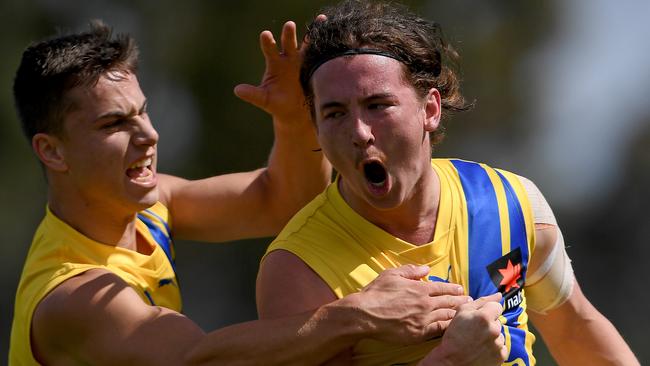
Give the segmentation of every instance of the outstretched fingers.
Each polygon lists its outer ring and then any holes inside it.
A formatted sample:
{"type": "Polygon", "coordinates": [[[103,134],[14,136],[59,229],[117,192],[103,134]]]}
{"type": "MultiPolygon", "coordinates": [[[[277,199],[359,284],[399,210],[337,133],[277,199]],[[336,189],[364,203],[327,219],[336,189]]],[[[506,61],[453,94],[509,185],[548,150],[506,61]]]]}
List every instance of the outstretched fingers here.
{"type": "Polygon", "coordinates": [[[259,40],[260,48],[265,60],[265,70],[259,85],[241,84],[236,86],[234,91],[237,96],[274,116],[274,120],[288,125],[303,124],[311,127],[309,120],[309,114],[304,105],[304,97],[298,79],[301,58],[298,49],[298,44],[296,32],[296,24],[292,21],[287,21],[283,26],[279,40],[279,46],[272,32],[266,30],[260,33],[259,40]]]}
{"type": "Polygon", "coordinates": [[[271,31],[266,30],[260,33],[260,47],[267,63],[272,60],[278,57],[279,55],[276,41],[271,31]]]}
{"type": "Polygon", "coordinates": [[[292,21],[287,21],[283,26],[280,37],[281,45],[280,43],[281,49],[279,49],[276,41],[271,31],[266,30],[260,33],[260,47],[267,62],[272,61],[283,55],[291,57],[298,54],[298,45],[296,28],[296,24],[292,21]]]}
{"type": "Polygon", "coordinates": [[[280,49],[271,31],[266,30],[260,33],[260,47],[267,63],[275,61],[282,56],[293,57],[299,53],[296,25],[294,21],[287,21],[283,26],[280,37],[280,49]]]}
{"type": "Polygon", "coordinates": [[[292,21],[287,21],[283,26],[281,35],[281,39],[282,53],[287,56],[292,57],[298,53],[298,45],[296,28],[296,24],[292,21]]]}
{"type": "MultiPolygon", "coordinates": [[[[265,111],[268,103],[268,93],[263,87],[242,83],[235,86],[234,91],[235,95],[241,99],[265,111]]],[[[260,33],[259,41],[261,50],[265,59],[266,68],[268,71],[270,65],[279,57],[277,45],[272,32],[266,30],[260,33]]]]}

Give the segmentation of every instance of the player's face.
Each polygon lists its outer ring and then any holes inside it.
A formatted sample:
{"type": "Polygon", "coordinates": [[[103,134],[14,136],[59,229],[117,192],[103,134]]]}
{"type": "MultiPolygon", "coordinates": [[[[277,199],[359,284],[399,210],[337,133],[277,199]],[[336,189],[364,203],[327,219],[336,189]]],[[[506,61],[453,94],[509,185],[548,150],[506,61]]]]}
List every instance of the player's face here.
{"type": "Polygon", "coordinates": [[[430,163],[431,153],[429,134],[438,127],[440,115],[440,99],[438,91],[433,88],[425,98],[420,98],[404,77],[401,63],[391,58],[375,55],[357,55],[350,57],[339,57],[326,62],[314,73],[312,81],[315,114],[319,140],[325,154],[341,176],[341,190],[347,202],[360,213],[367,209],[378,209],[383,210],[397,208],[418,193],[418,189],[427,183],[433,173],[430,163]]]}
{"type": "Polygon", "coordinates": [[[158,200],[156,169],[156,151],[158,134],[152,125],[146,111],[146,100],[139,86],[136,76],[129,73],[110,73],[101,77],[96,85],[87,87],[76,87],[67,94],[73,104],[71,110],[64,116],[64,131],[61,141],[67,168],[66,175],[69,184],[74,185],[76,193],[89,205],[99,205],[116,210],[116,213],[124,210],[136,212],[152,205],[158,200]]]}

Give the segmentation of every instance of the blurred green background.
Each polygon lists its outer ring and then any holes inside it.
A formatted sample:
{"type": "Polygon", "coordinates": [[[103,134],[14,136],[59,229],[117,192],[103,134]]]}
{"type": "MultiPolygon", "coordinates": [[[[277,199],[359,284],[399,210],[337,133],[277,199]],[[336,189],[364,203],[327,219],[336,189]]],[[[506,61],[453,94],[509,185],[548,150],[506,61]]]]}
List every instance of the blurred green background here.
{"type": "MultiPolygon", "coordinates": [[[[533,179],[547,196],[561,225],[579,282],[588,298],[616,325],[644,365],[650,361],[650,348],[645,330],[650,328],[648,277],[650,238],[650,105],[646,96],[650,79],[650,45],[645,38],[650,32],[646,19],[650,4],[642,0],[499,1],[493,0],[424,1],[410,0],[405,2],[420,14],[441,23],[449,40],[461,51],[465,95],[476,102],[476,108],[447,120],[448,136],[434,154],[486,162],[533,179]]],[[[134,34],[141,48],[140,82],[149,100],[150,116],[161,134],[159,170],[193,179],[263,166],[272,142],[270,117],[234,97],[231,89],[240,82],[257,84],[265,67],[258,46],[258,33],[266,28],[278,34],[285,20],[296,20],[300,31],[327,1],[128,1],[112,0],[68,1],[46,0],[3,0],[0,4],[0,150],[0,164],[5,167],[0,180],[0,360],[6,360],[14,294],[31,237],[44,212],[46,193],[41,169],[21,133],[13,106],[11,85],[22,51],[29,43],[63,29],[85,29],[89,19],[101,18],[119,31],[134,34]]],[[[255,318],[254,285],[258,263],[270,238],[221,244],[177,242],[177,263],[185,304],[185,313],[206,330],[255,318]]],[[[541,341],[535,344],[539,365],[553,364],[541,341]]]]}

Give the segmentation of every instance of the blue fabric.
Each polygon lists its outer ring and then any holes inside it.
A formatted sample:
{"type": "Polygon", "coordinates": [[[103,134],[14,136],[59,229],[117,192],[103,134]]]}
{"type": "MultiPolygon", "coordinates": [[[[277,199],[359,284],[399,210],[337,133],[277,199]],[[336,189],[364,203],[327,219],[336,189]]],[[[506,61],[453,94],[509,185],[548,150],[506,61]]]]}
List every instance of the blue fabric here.
{"type": "MultiPolygon", "coordinates": [[[[504,186],[508,207],[510,227],[511,249],[520,248],[522,256],[522,263],[527,264],[529,255],[525,221],[520,203],[509,181],[498,171],[497,172],[504,186]]],[[[525,277],[527,266],[523,266],[522,271],[522,276],[525,277]]]]}
{"type": "MultiPolygon", "coordinates": [[[[466,199],[468,218],[468,240],[469,282],[470,296],[476,298],[496,293],[498,290],[492,281],[487,270],[487,266],[502,256],[502,243],[499,208],[495,190],[493,184],[484,168],[480,164],[459,160],[451,160],[459,175],[466,199]]],[[[524,279],[528,261],[528,254],[527,237],[524,216],[518,199],[511,185],[503,175],[497,171],[504,188],[508,210],[510,229],[510,250],[520,248],[522,255],[522,275],[524,279]]],[[[511,339],[511,348],[507,362],[511,362],[517,359],[523,360],[526,365],[530,365],[530,359],[525,347],[526,331],[516,328],[519,324],[517,320],[524,310],[520,305],[505,311],[504,315],[511,339]]]]}
{"type": "MultiPolygon", "coordinates": [[[[508,205],[509,219],[510,226],[511,250],[518,248],[521,250],[522,260],[521,276],[525,278],[528,260],[528,246],[525,222],[520,203],[509,181],[501,173],[497,171],[497,173],[503,183],[508,205]]],[[[503,313],[507,320],[507,324],[512,326],[510,327],[511,343],[511,351],[509,357],[506,361],[511,362],[518,358],[522,358],[528,366],[530,363],[528,354],[525,349],[525,339],[526,335],[524,331],[513,327],[519,325],[517,320],[524,310],[518,306],[507,310],[503,313]]]]}
{"type": "MultiPolygon", "coordinates": [[[[145,223],[157,244],[162,248],[166,255],[175,272],[176,272],[175,261],[172,254],[171,241],[169,237],[160,227],[155,224],[148,218],[141,214],[137,214],[138,218],[145,223]]],[[[165,226],[169,234],[169,229],[166,223],[156,215],[151,212],[147,210],[148,213],[158,217],[165,226]]]]}
{"type": "Polygon", "coordinates": [[[468,244],[469,282],[470,296],[476,298],[493,294],[498,291],[487,274],[486,267],[491,263],[502,256],[501,233],[498,203],[494,188],[486,171],[479,164],[460,160],[450,160],[458,172],[466,199],[468,215],[468,244]]]}

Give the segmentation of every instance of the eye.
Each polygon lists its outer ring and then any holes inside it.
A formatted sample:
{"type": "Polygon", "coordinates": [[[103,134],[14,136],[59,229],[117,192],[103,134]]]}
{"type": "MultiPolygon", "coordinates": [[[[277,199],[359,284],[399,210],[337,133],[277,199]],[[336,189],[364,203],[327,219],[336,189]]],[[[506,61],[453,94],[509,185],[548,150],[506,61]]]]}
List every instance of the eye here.
{"type": "Polygon", "coordinates": [[[386,103],[372,103],[367,107],[371,110],[383,110],[391,106],[390,104],[386,103]]]}
{"type": "Polygon", "coordinates": [[[101,128],[106,130],[115,129],[121,126],[128,121],[126,120],[128,119],[121,118],[119,119],[113,120],[103,125],[102,126],[101,128]]]}
{"type": "Polygon", "coordinates": [[[324,119],[333,119],[342,117],[344,114],[344,112],[340,111],[328,111],[323,114],[324,119]]]}

